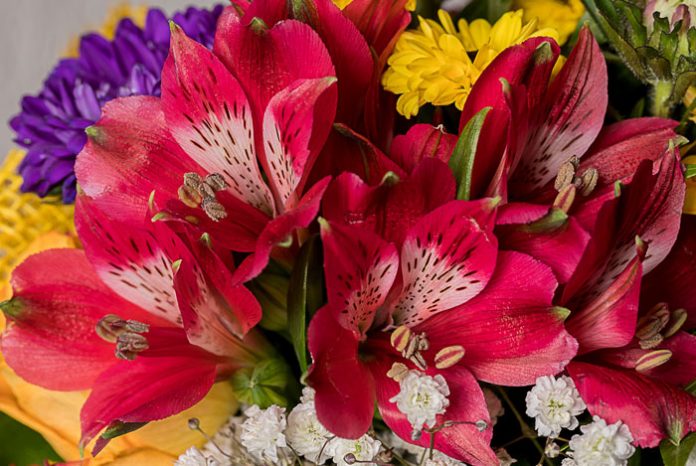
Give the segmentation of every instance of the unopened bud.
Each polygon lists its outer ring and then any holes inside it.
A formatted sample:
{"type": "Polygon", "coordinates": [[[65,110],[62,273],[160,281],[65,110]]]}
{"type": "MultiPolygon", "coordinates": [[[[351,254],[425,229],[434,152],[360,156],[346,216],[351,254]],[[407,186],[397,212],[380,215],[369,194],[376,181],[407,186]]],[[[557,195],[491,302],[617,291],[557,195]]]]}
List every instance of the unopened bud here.
{"type": "Polygon", "coordinates": [[[200,428],[200,420],[197,418],[190,418],[188,421],[188,425],[189,429],[194,430],[199,430],[200,428]]]}
{"type": "Polygon", "coordinates": [[[343,457],[343,461],[347,464],[354,464],[358,461],[357,460],[356,456],[352,453],[348,453],[343,457]]]}
{"type": "Polygon", "coordinates": [[[550,458],[555,458],[559,456],[560,454],[560,448],[558,444],[554,442],[551,442],[546,445],[545,452],[545,454],[550,458]]]}

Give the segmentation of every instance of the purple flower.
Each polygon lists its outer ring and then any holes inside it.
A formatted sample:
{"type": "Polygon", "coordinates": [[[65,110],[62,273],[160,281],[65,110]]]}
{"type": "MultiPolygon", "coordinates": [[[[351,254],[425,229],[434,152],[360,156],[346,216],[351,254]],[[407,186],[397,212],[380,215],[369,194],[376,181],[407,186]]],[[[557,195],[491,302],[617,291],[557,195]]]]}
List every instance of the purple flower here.
{"type": "MultiPolygon", "coordinates": [[[[135,95],[160,95],[160,72],[168,53],[170,33],[168,20],[161,10],[153,9],[148,12],[145,26],[142,30],[129,19],[124,19],[119,24],[112,42],[97,34],[87,34],[81,38],[78,57],[61,60],[48,77],[38,96],[24,96],[21,103],[22,111],[9,122],[17,136],[15,142],[28,150],[19,168],[23,179],[22,192],[34,192],[43,197],[51,193],[62,193],[63,202],[70,203],[75,200],[76,184],[73,168],[76,157],[86,142],[85,129],[99,119],[103,105],[114,98],[135,95]]],[[[217,21],[224,7],[220,5],[211,10],[192,8],[175,14],[172,18],[189,36],[208,47],[212,47],[217,21]]]]}

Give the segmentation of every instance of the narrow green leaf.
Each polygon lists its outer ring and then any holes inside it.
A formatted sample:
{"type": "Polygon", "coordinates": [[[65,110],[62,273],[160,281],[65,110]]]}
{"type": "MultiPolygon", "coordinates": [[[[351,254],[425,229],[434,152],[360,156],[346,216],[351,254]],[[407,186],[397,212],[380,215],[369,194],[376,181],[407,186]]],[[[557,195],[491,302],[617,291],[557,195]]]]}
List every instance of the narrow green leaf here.
{"type": "Polygon", "coordinates": [[[696,433],[693,433],[682,439],[678,445],[674,445],[669,439],[663,441],[660,446],[660,452],[665,466],[684,466],[696,463],[696,433]]]}
{"type": "Polygon", "coordinates": [[[39,464],[43,464],[44,460],[60,461],[60,457],[46,441],[36,432],[12,418],[3,413],[0,413],[0,464],[15,464],[20,465],[39,464]]]}
{"type": "Polygon", "coordinates": [[[453,172],[457,183],[457,199],[464,200],[469,200],[471,195],[472,174],[473,170],[476,151],[481,130],[487,115],[492,107],[485,107],[472,117],[463,129],[456,144],[449,162],[449,165],[453,172]]]}
{"type": "Polygon", "coordinates": [[[303,245],[290,277],[287,302],[288,318],[288,328],[293,346],[302,372],[306,371],[308,365],[306,340],[307,318],[308,314],[312,315],[321,305],[323,300],[323,282],[320,241],[317,236],[313,236],[303,245]]]}

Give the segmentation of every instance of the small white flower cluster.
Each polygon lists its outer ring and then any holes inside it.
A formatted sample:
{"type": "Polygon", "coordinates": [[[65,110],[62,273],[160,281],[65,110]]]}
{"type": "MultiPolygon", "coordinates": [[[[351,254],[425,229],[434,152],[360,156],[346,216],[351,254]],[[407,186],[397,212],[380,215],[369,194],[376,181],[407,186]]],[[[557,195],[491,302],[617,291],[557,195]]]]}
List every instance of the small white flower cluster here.
{"type": "Polygon", "coordinates": [[[568,455],[573,457],[562,460],[562,466],[594,466],[598,465],[609,466],[624,466],[635,451],[635,447],[631,444],[633,438],[627,426],[620,421],[609,425],[601,418],[594,416],[592,423],[580,427],[582,434],[577,434],[572,437],[569,443],[572,452],[568,455]]]}
{"type": "Polygon", "coordinates": [[[349,465],[345,460],[347,455],[353,455],[354,460],[365,461],[372,461],[379,452],[382,443],[367,434],[356,440],[338,438],[332,435],[318,420],[314,403],[314,390],[305,386],[300,403],[293,409],[288,417],[288,426],[285,433],[289,444],[296,453],[317,464],[323,464],[327,459],[331,458],[333,462],[339,466],[349,465]]]}
{"type": "Polygon", "coordinates": [[[528,393],[526,397],[526,414],[535,419],[535,428],[540,436],[553,437],[558,437],[564,428],[571,430],[576,429],[579,424],[577,417],[586,409],[586,405],[581,398],[572,379],[566,376],[561,376],[557,379],[552,376],[544,376],[537,378],[535,386],[528,393]]]}
{"type": "Polygon", "coordinates": [[[267,461],[273,464],[278,463],[279,458],[279,454],[282,455],[287,446],[286,439],[284,432],[287,424],[285,409],[275,405],[273,405],[266,409],[260,409],[258,405],[253,405],[243,412],[247,418],[241,425],[241,434],[240,439],[242,444],[253,457],[261,461],[267,461]]]}
{"type": "Polygon", "coordinates": [[[191,447],[175,461],[174,466],[221,466],[221,463],[211,456],[206,456],[202,451],[195,447],[191,447]]]}
{"type": "Polygon", "coordinates": [[[413,428],[414,434],[420,432],[424,425],[431,427],[435,426],[437,415],[444,414],[449,404],[449,398],[450,390],[444,378],[438,374],[433,377],[416,370],[411,370],[399,381],[400,387],[400,392],[389,400],[393,403],[396,403],[398,410],[405,415],[413,428]]]}

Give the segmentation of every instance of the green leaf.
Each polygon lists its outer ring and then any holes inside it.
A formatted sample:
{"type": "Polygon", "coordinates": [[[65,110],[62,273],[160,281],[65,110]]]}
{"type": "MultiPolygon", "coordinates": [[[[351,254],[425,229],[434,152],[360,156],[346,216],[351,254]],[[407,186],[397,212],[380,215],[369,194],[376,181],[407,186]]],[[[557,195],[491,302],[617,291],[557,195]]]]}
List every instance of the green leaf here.
{"type": "Polygon", "coordinates": [[[456,144],[449,162],[449,167],[453,170],[457,185],[457,199],[464,200],[469,200],[471,195],[472,174],[473,170],[476,151],[481,130],[487,115],[492,107],[485,107],[472,117],[463,129],[456,144]]]}
{"type": "Polygon", "coordinates": [[[688,464],[694,464],[696,461],[696,433],[693,433],[682,439],[678,445],[674,445],[670,440],[664,440],[660,446],[660,452],[665,466],[685,466],[688,464]]]}
{"type": "Polygon", "coordinates": [[[687,179],[691,178],[696,177],[696,164],[687,164],[686,167],[686,171],[685,175],[687,179]]]}
{"type": "Polygon", "coordinates": [[[323,303],[323,272],[320,242],[316,234],[303,245],[290,277],[287,300],[288,318],[288,327],[295,352],[302,372],[306,371],[308,366],[306,341],[307,319],[308,312],[311,316],[323,303]]]}
{"type": "Polygon", "coordinates": [[[60,461],[60,457],[43,438],[39,434],[3,413],[0,413],[0,464],[15,464],[19,466],[38,464],[43,464],[44,460],[60,461]]]}
{"type": "Polygon", "coordinates": [[[243,368],[234,373],[230,381],[235,395],[239,401],[252,405],[258,405],[262,410],[273,404],[284,406],[288,405],[287,391],[294,382],[294,378],[284,360],[277,358],[261,361],[252,368],[243,368]]]}

